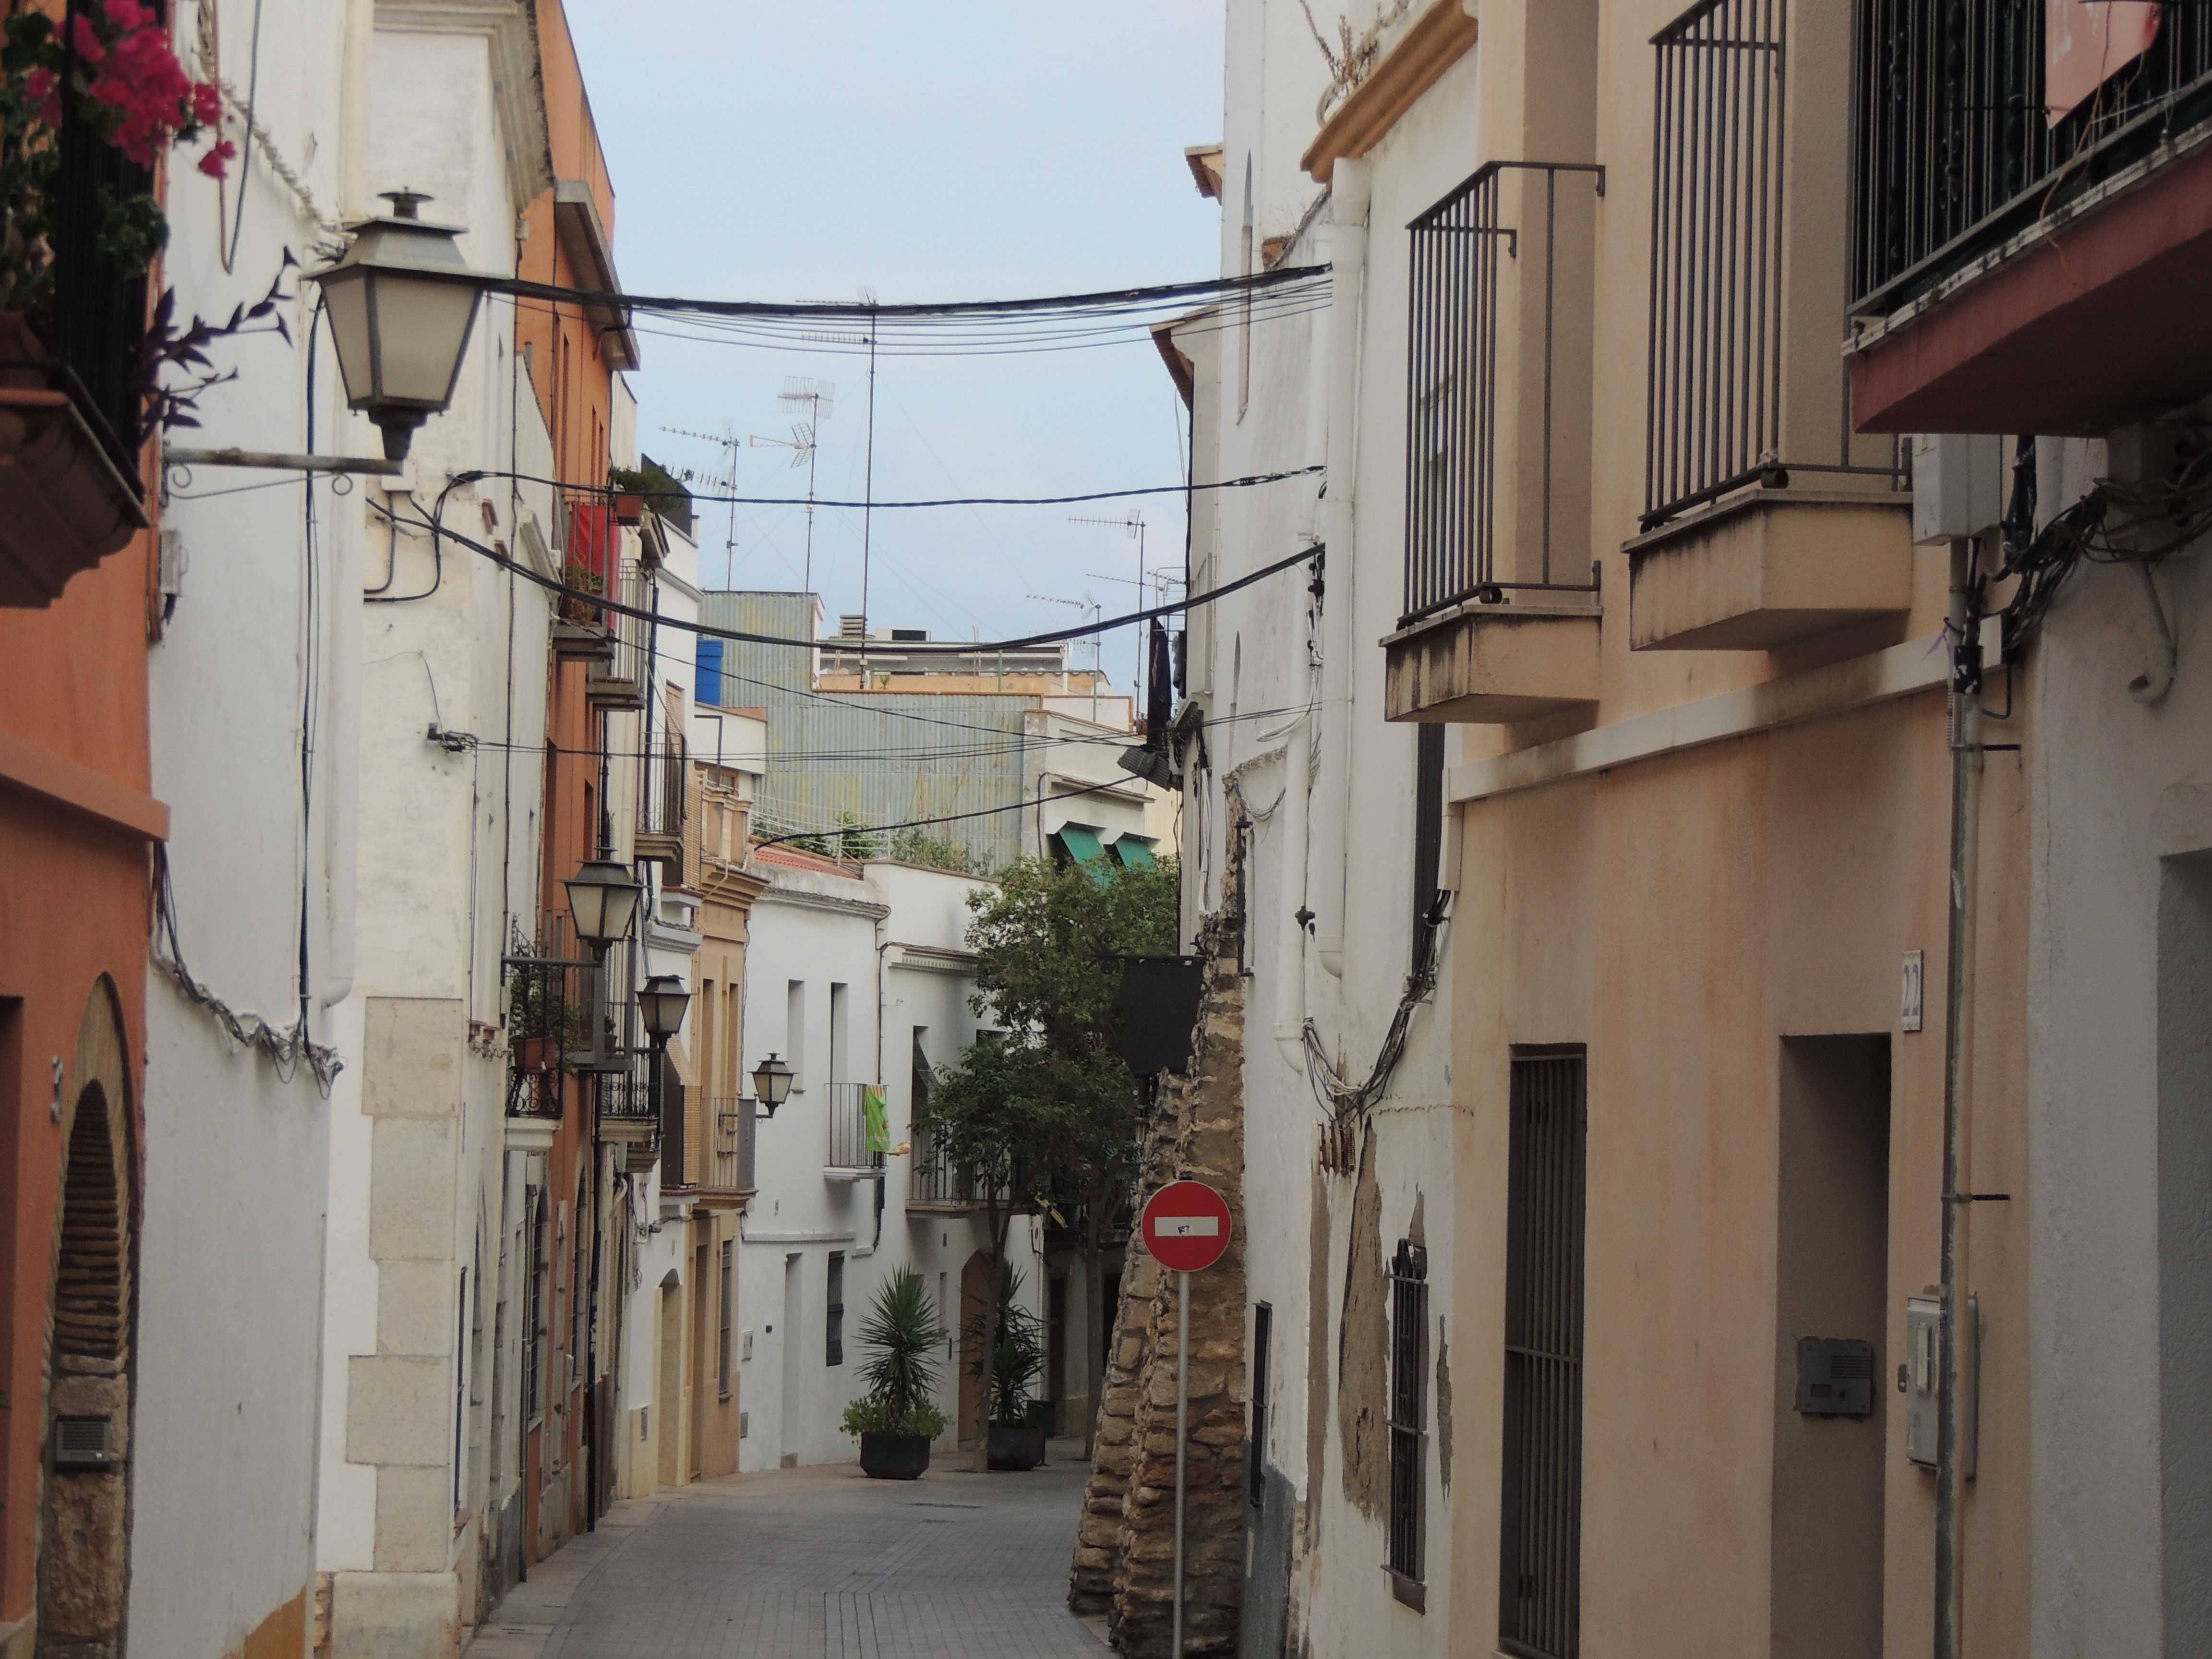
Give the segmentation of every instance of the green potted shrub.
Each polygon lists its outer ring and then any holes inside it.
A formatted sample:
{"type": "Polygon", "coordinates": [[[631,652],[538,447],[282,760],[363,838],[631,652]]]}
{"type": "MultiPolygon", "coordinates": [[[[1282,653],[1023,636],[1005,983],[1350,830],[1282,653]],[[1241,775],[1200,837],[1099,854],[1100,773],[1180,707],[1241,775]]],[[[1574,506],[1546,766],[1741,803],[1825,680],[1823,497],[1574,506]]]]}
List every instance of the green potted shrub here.
{"type": "MultiPolygon", "coordinates": [[[[1018,1301],[1022,1275],[1010,1266],[1001,1272],[994,1324],[994,1352],[989,1382],[991,1392],[987,1462],[992,1470],[1025,1471],[1044,1462],[1047,1424],[1037,1410],[1033,1391],[1047,1364],[1042,1322],[1018,1301]]],[[[982,1380],[984,1311],[979,1309],[968,1321],[963,1334],[963,1346],[971,1356],[968,1374],[982,1380]]]]}
{"type": "Polygon", "coordinates": [[[880,1288],[858,1335],[860,1346],[871,1355],[860,1370],[867,1392],[846,1407],[842,1428],[859,1439],[861,1468],[871,1478],[913,1480],[928,1468],[931,1443],[944,1432],[948,1420],[933,1400],[938,1382],[934,1351],[945,1339],[934,1301],[916,1270],[902,1267],[880,1288]]]}

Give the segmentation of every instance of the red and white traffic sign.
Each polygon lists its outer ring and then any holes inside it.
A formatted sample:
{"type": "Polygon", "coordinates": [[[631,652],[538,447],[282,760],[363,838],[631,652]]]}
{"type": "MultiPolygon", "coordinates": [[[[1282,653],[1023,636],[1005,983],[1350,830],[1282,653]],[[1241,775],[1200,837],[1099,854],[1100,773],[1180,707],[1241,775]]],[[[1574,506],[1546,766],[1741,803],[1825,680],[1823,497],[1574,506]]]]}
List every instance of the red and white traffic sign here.
{"type": "Polygon", "coordinates": [[[1230,1210],[1224,1197],[1212,1187],[1195,1181],[1178,1180],[1158,1189],[1145,1205],[1140,1229],[1146,1246],[1164,1267],[1181,1272],[1198,1272],[1216,1264],[1229,1246],[1231,1227],[1230,1210]]]}

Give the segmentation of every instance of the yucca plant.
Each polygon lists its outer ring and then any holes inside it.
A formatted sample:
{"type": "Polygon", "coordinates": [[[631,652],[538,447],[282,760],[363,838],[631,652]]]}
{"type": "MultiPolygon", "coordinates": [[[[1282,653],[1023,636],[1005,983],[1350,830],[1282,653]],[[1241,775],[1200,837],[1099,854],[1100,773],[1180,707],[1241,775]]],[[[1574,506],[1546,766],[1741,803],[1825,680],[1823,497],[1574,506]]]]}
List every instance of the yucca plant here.
{"type": "Polygon", "coordinates": [[[900,1268],[881,1285],[858,1334],[860,1346],[872,1356],[859,1369],[867,1393],[847,1409],[848,1432],[878,1431],[922,1435],[931,1439],[944,1431],[945,1419],[933,1400],[939,1382],[935,1351],[946,1339],[933,1296],[926,1289],[921,1273],[909,1267],[900,1268]]]}

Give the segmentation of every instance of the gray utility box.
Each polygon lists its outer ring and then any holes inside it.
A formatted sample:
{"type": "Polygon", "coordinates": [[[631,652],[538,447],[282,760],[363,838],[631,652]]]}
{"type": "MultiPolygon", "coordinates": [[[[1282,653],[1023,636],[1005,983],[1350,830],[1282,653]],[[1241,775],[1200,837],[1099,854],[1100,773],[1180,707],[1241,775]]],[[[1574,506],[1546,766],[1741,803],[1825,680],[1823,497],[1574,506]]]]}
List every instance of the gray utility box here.
{"type": "MultiPolygon", "coordinates": [[[[1937,1463],[1939,1407],[1942,1348],[1941,1300],[1933,1293],[1908,1297],[1906,1310],[1906,1361],[1899,1368],[1898,1386],[1905,1397],[1906,1455],[1914,1463],[1934,1469],[1937,1463]]],[[[1979,1317],[1978,1297],[1966,1297],[1960,1382],[1961,1395],[1960,1462],[1960,1474],[1970,1480],[1975,1474],[1978,1419],[1979,1317]]]]}
{"type": "Polygon", "coordinates": [[[1799,1340],[1796,1411],[1805,1415],[1863,1417],[1873,1415],[1875,1350],[1872,1342],[1854,1339],[1803,1337],[1799,1340]]]}
{"type": "Polygon", "coordinates": [[[2003,439],[1989,434],[1916,434],[1910,440],[1914,543],[1925,547],[1982,534],[1999,525],[2005,510],[2006,482],[2003,439]]]}

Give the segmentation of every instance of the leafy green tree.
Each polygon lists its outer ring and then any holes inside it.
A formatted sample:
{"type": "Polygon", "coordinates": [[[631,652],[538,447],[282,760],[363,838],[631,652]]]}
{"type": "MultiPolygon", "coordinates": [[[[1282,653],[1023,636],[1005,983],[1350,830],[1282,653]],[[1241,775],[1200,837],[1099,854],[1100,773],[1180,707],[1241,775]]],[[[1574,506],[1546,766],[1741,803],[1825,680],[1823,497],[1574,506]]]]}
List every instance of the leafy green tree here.
{"type": "MultiPolygon", "coordinates": [[[[1096,1322],[1103,1299],[1103,1231],[1139,1175],[1142,1121],[1136,1083],[1119,1054],[1121,957],[1174,951],[1178,933],[1178,872],[1172,860],[1148,868],[1026,860],[1004,872],[998,888],[971,894],[968,944],[977,957],[975,1011],[1003,1028],[979,1037],[933,1092],[921,1125],[958,1167],[972,1170],[986,1207],[993,1273],[1003,1271],[1006,1233],[1016,1209],[1066,1202],[1083,1212],[1086,1306],[1096,1322]]],[[[1092,1421],[1085,1425],[1088,1444],[1103,1389],[1103,1346],[1087,1342],[1092,1421]]],[[[988,1421],[979,1425],[978,1468],[983,1467],[988,1421]]],[[[978,1352],[994,1354],[995,1332],[986,1328],[978,1352]]],[[[986,1302],[985,1326],[995,1325],[995,1307],[986,1302]]]]}

